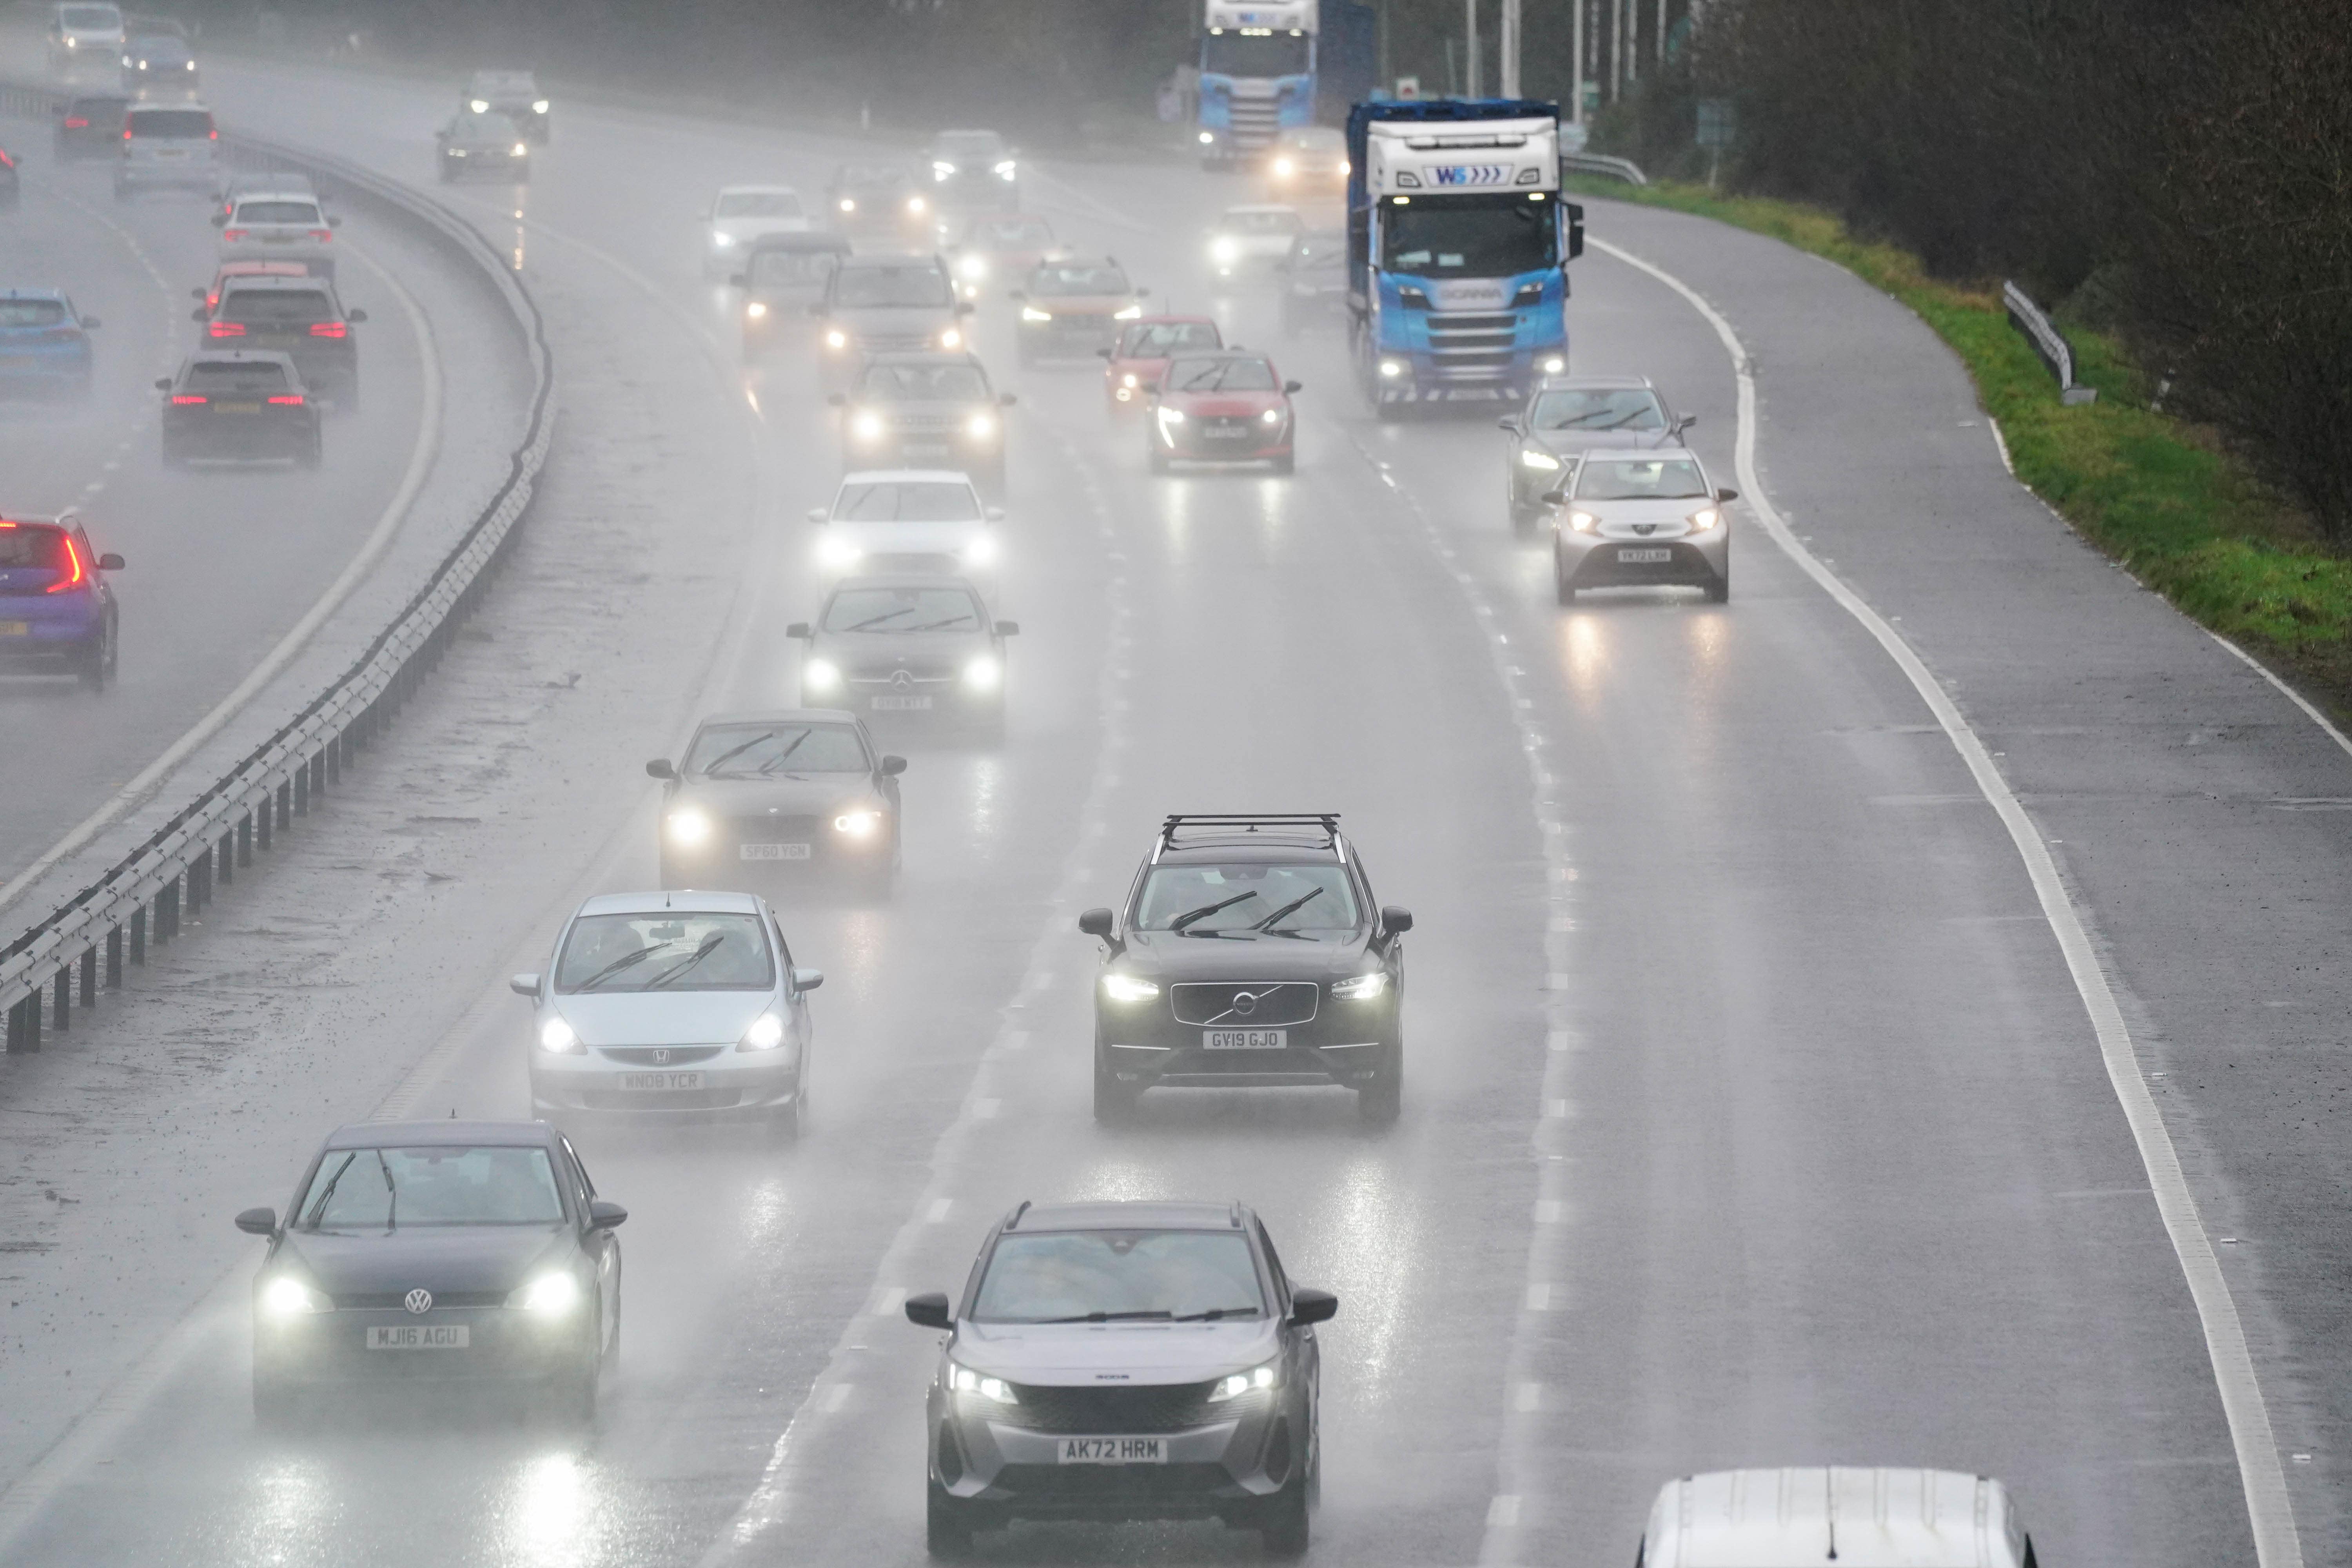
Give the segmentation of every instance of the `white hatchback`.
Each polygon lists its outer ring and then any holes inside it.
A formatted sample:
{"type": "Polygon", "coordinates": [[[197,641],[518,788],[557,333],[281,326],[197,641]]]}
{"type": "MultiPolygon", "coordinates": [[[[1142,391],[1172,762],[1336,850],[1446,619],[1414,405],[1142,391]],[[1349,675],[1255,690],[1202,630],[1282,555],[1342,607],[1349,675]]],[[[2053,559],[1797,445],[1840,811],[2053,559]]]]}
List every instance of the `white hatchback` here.
{"type": "Polygon", "coordinates": [[[859,470],[844,476],[831,507],[813,509],[808,516],[819,529],[815,555],[824,580],[829,583],[854,573],[929,573],[970,577],[989,590],[993,587],[1001,553],[998,524],[1003,510],[985,504],[971,476],[958,470],[859,470]]]}
{"type": "Polygon", "coordinates": [[[824,982],[821,971],[796,967],[772,908],[756,894],[684,891],[593,896],[581,906],[557,938],[548,972],[513,975],[510,987],[536,1005],[528,1062],[535,1114],[552,1121],[583,1112],[743,1115],[773,1119],[793,1134],[801,1127],[808,1093],[812,1029],[807,995],[824,982]]]}
{"type": "Polygon", "coordinates": [[[704,273],[707,278],[730,277],[740,269],[740,260],[757,239],[771,234],[808,232],[814,226],[798,194],[792,186],[774,184],[748,184],[721,187],[705,218],[704,273]]]}
{"type": "Polygon", "coordinates": [[[1654,1502],[1634,1568],[1787,1568],[1795,1563],[1838,1563],[1840,1568],[2035,1568],[2035,1553],[2006,1488],[1997,1479],[1960,1472],[1904,1468],[1806,1468],[1736,1469],[1692,1475],[1664,1484],[1654,1502]]]}
{"type": "Polygon", "coordinates": [[[233,196],[226,212],[215,216],[214,225],[220,229],[220,260],[284,260],[307,262],[310,277],[333,278],[334,233],[341,219],[326,216],[315,193],[297,188],[281,191],[257,190],[247,185],[233,196]]]}

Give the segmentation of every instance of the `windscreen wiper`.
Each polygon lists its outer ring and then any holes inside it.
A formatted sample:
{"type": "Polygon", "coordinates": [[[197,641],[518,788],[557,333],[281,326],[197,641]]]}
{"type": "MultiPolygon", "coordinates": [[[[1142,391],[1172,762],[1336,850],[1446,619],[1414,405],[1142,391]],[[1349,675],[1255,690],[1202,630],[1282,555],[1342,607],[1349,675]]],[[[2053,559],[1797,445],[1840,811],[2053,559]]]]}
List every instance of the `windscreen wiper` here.
{"type": "Polygon", "coordinates": [[[1099,1310],[1063,1317],[1034,1321],[1043,1323],[1097,1322],[1143,1320],[1172,1320],[1173,1315],[1169,1309],[1153,1309],[1113,1311],[1099,1310]]]}
{"type": "Polygon", "coordinates": [[[1252,929],[1258,931],[1266,931],[1278,921],[1294,913],[1308,901],[1321,893],[1323,889],[1318,887],[1311,889],[1304,895],[1276,910],[1255,924],[1252,929]]]}
{"type": "Polygon", "coordinates": [[[706,765],[702,771],[708,773],[714,773],[719,765],[750,749],[774,738],[772,731],[756,735],[751,739],[730,749],[706,765]]]}
{"type": "Polygon", "coordinates": [[[914,632],[925,632],[943,629],[971,622],[974,618],[966,613],[953,617],[919,626],[908,629],[914,632]]]}
{"type": "Polygon", "coordinates": [[[761,766],[760,772],[762,776],[771,775],[780,769],[785,761],[814,733],[814,730],[803,730],[801,734],[797,737],[774,758],[761,766]]]}
{"type": "Polygon", "coordinates": [[[725,942],[725,932],[714,932],[700,942],[693,953],[647,982],[644,989],[648,991],[662,987],[668,982],[698,964],[725,942]]]}
{"type": "Polygon", "coordinates": [[[608,964],[574,987],[578,991],[590,990],[626,968],[674,944],[674,941],[666,940],[639,949],[608,964]]]}
{"type": "Polygon", "coordinates": [[[380,1147],[376,1152],[389,1197],[388,1202],[386,1233],[389,1234],[396,1229],[397,1186],[383,1151],[380,1147]]]}
{"type": "Polygon", "coordinates": [[[863,631],[885,622],[912,612],[913,606],[902,606],[855,624],[845,629],[850,632],[863,631]]]}
{"type": "Polygon", "coordinates": [[[1253,889],[1215,903],[1194,909],[1178,917],[1171,922],[1169,930],[1184,933],[1191,924],[1241,902],[1259,895],[1253,889]]]}
{"type": "Polygon", "coordinates": [[[314,1231],[318,1228],[320,1218],[341,1179],[356,1159],[357,1151],[352,1151],[346,1158],[310,1207],[307,1218],[307,1227],[314,1231]]]}
{"type": "Polygon", "coordinates": [[[1223,1308],[1220,1307],[1195,1313],[1178,1314],[1173,1317],[1173,1321],[1213,1321],[1229,1318],[1255,1318],[1261,1315],[1259,1309],[1253,1307],[1223,1308]]]}

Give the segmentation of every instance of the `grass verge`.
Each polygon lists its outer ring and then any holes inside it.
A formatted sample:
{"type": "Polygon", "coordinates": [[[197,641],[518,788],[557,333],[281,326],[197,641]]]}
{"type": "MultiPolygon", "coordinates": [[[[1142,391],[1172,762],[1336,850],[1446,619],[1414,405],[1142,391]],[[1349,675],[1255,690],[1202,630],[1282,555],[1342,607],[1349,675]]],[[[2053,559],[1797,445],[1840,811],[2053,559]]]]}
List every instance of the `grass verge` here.
{"type": "Polygon", "coordinates": [[[1962,357],[1988,412],[1998,420],[2018,478],[2090,540],[2189,616],[2279,668],[2340,717],[2352,716],[2352,560],[2324,548],[2305,517],[2203,426],[2150,410],[2147,378],[2113,338],[2067,321],[2080,380],[2100,393],[2092,405],[2063,406],[2053,380],[2004,315],[1997,281],[1973,285],[1935,279],[1905,250],[1855,237],[1832,213],[1788,201],[1711,195],[1705,187],[1667,183],[1642,188],[1582,178],[1570,184],[1587,194],[1706,216],[1763,234],[1833,261],[1912,308],[1962,357]]]}

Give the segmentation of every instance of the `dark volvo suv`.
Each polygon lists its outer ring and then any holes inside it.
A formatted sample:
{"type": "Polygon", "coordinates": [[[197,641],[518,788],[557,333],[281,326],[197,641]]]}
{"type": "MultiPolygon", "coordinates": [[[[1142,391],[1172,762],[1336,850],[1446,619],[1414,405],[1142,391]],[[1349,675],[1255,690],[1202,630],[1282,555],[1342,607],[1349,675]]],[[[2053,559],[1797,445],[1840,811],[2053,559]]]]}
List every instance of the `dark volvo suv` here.
{"type": "Polygon", "coordinates": [[[1377,904],[1361,858],[1339,831],[1336,814],[1301,816],[1170,816],[1119,911],[1096,908],[1080,916],[1079,929],[1107,945],[1095,997],[1094,1087],[1097,1120],[1118,1120],[1148,1087],[1341,1084],[1354,1089],[1365,1120],[1392,1121],[1402,1108],[1403,936],[1412,926],[1408,910],[1377,904]]]}

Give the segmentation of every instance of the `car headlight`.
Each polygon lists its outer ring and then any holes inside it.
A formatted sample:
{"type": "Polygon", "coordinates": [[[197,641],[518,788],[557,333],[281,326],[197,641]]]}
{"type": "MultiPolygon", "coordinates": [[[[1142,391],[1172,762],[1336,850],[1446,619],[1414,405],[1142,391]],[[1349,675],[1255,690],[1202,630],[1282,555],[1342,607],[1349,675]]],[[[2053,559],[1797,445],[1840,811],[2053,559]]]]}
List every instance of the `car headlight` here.
{"type": "Polygon", "coordinates": [[[1518,461],[1523,468],[1541,471],[1558,471],[1562,466],[1559,460],[1549,454],[1528,447],[1523,447],[1518,454],[1518,461]]]}
{"type": "Polygon", "coordinates": [[[1100,984],[1103,994],[1115,1003],[1134,1004],[1151,1000],[1160,993],[1157,984],[1118,972],[1109,972],[1103,974],[1100,984]]]}
{"type": "Polygon", "coordinates": [[[998,428],[993,416],[984,413],[976,413],[969,418],[965,426],[965,434],[972,439],[986,439],[995,435],[998,428]]]}
{"type": "Polygon", "coordinates": [[[786,1032],[783,1021],[776,1013],[763,1013],[754,1019],[739,1042],[739,1050],[763,1051],[772,1049],[782,1043],[786,1032]]]}
{"type": "Polygon", "coordinates": [[[851,423],[852,433],[857,439],[869,441],[878,439],[887,432],[887,425],[878,414],[870,410],[862,410],[853,416],[851,423]]]}
{"type": "Polygon", "coordinates": [[[1051,312],[1025,304],[1021,312],[1021,321],[1031,322],[1046,322],[1054,320],[1051,312]]]}
{"type": "Polygon", "coordinates": [[[1214,139],[1213,132],[1204,130],[1198,133],[1198,142],[1204,146],[1213,144],[1214,139]]]}
{"type": "Polygon", "coordinates": [[[1721,520],[1719,511],[1713,508],[1706,508],[1694,514],[1687,520],[1692,532],[1706,532],[1717,527],[1721,520]]]}
{"type": "Polygon", "coordinates": [[[474,100],[469,101],[469,109],[474,112],[478,113],[487,112],[488,106],[487,100],[474,100]]]}
{"type": "Polygon", "coordinates": [[[838,200],[837,206],[839,211],[845,214],[854,213],[856,209],[855,199],[845,197],[838,200]]]}
{"type": "Polygon", "coordinates": [[[832,825],[836,831],[853,837],[866,837],[872,836],[879,826],[880,814],[869,809],[859,808],[847,811],[835,817],[832,825]]]}
{"type": "Polygon", "coordinates": [[[265,1287],[260,1297],[261,1307],[268,1316],[282,1319],[332,1310],[332,1303],[318,1290],[289,1276],[280,1275],[265,1287]]]}
{"type": "Polygon", "coordinates": [[[1282,412],[1276,408],[1268,408],[1260,414],[1261,422],[1268,426],[1276,426],[1281,423],[1283,416],[1282,412]]]}
{"type": "Polygon", "coordinates": [[[1571,512],[1568,520],[1570,527],[1573,531],[1580,532],[1591,532],[1597,525],[1597,520],[1593,514],[1580,510],[1571,512]]]}
{"type": "Polygon", "coordinates": [[[1211,246],[1212,258],[1222,263],[1229,263],[1236,258],[1239,254],[1239,247],[1232,237],[1218,237],[1211,246]]]}
{"type": "Polygon", "coordinates": [[[551,105],[549,100],[541,100],[533,101],[531,108],[534,113],[545,114],[549,111],[551,105]]]}
{"type": "Polygon", "coordinates": [[[1331,995],[1338,1000],[1371,1000],[1380,998],[1386,993],[1389,976],[1383,970],[1336,981],[1331,987],[1331,995]]]}
{"type": "Polygon", "coordinates": [[[956,350],[963,345],[963,335],[960,328],[950,326],[941,331],[939,340],[940,346],[945,350],[956,350]]]}
{"type": "Polygon", "coordinates": [[[841,676],[838,667],[828,660],[814,658],[805,661],[803,668],[803,685],[811,690],[830,691],[841,685],[841,676]]]}
{"type": "Polygon", "coordinates": [[[1295,166],[1291,160],[1286,157],[1276,159],[1273,164],[1273,172],[1277,177],[1287,178],[1295,173],[1295,166]]]}
{"type": "Polygon", "coordinates": [[[1135,373],[1124,373],[1120,379],[1122,386],[1130,389],[1139,387],[1139,378],[1135,373]]]}
{"type": "Polygon", "coordinates": [[[998,662],[993,657],[981,656],[970,660],[965,666],[962,672],[963,684],[974,691],[992,691],[1000,684],[1002,670],[998,662]]]}
{"type": "Polygon", "coordinates": [[[579,1308],[583,1294],[576,1277],[568,1272],[551,1271],[538,1277],[509,1296],[506,1305],[546,1318],[566,1317],[579,1308]]]}
{"type": "Polygon", "coordinates": [[[1383,378],[1393,379],[1402,376],[1408,368],[1404,362],[1393,359],[1383,359],[1380,364],[1380,374],[1383,378]]]}
{"type": "Polygon", "coordinates": [[[961,552],[962,562],[969,566],[985,566],[994,562],[998,553],[998,544],[994,535],[983,533],[972,539],[961,552]]]}
{"type": "Polygon", "coordinates": [[[1017,170],[1016,161],[1007,160],[994,165],[994,173],[1003,179],[1011,180],[1015,177],[1017,170]]]}
{"type": "Polygon", "coordinates": [[[863,559],[864,551],[853,542],[835,534],[829,533],[819,540],[817,552],[821,563],[838,570],[846,570],[855,566],[863,559]]]}
{"type": "Polygon", "coordinates": [[[715,248],[730,247],[736,244],[735,237],[723,231],[714,231],[710,238],[715,248]]]}
{"type": "Polygon", "coordinates": [[[768,313],[768,307],[764,302],[752,301],[746,305],[746,316],[752,320],[763,319],[768,313]]]}
{"type": "Polygon", "coordinates": [[[927,210],[927,204],[924,198],[915,196],[908,199],[906,208],[910,215],[920,216],[927,210]]]}
{"type": "Polygon", "coordinates": [[[541,1049],[551,1054],[577,1054],[581,1048],[581,1043],[575,1030],[561,1016],[548,1017],[539,1031],[539,1042],[541,1049]]]}
{"type": "Polygon", "coordinates": [[[519,142],[511,147],[511,154],[520,157],[528,155],[528,144],[519,142]]]}
{"type": "Polygon", "coordinates": [[[195,70],[196,67],[194,61],[184,62],[184,68],[190,71],[195,70]]]}
{"type": "Polygon", "coordinates": [[[942,180],[951,177],[956,172],[956,166],[952,163],[941,161],[933,161],[932,169],[935,178],[942,180]]]}
{"type": "Polygon", "coordinates": [[[666,819],[666,828],[670,838],[674,843],[688,847],[698,845],[706,841],[710,836],[712,825],[709,816],[698,808],[688,806],[671,812],[666,819]]]}
{"type": "Polygon", "coordinates": [[[968,255],[959,258],[958,269],[961,275],[969,279],[977,280],[986,277],[987,264],[985,258],[978,255],[968,255]]]}
{"type": "Polygon", "coordinates": [[[1181,411],[1163,405],[1156,410],[1157,417],[1163,426],[1179,426],[1185,423],[1185,416],[1181,411]]]}
{"type": "Polygon", "coordinates": [[[1012,1386],[1000,1378],[977,1373],[951,1361],[947,1367],[947,1381],[951,1391],[957,1394],[973,1395],[1003,1405],[1017,1405],[1019,1402],[1012,1386]]]}
{"type": "Polygon", "coordinates": [[[1541,363],[1541,369],[1545,374],[1559,374],[1564,373],[1567,367],[1564,356],[1554,355],[1546,357],[1541,363]]]}
{"type": "Polygon", "coordinates": [[[1140,319],[1143,313],[1142,306],[1139,301],[1124,308],[1115,313],[1114,319],[1120,321],[1131,321],[1140,319]]]}
{"type": "Polygon", "coordinates": [[[1277,1382],[1277,1365],[1270,1362],[1246,1371],[1229,1374],[1218,1380],[1207,1397],[1210,1404],[1229,1401],[1250,1392],[1272,1388],[1277,1382]]]}

